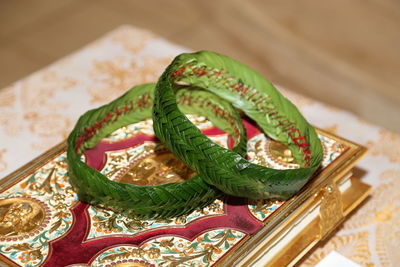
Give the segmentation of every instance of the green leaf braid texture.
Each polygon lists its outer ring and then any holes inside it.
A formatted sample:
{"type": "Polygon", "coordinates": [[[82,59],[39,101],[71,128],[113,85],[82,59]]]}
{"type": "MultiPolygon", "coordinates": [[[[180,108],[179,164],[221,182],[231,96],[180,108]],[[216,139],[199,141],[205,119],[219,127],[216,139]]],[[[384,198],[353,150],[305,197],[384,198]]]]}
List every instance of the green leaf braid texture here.
{"type": "MultiPolygon", "coordinates": [[[[85,150],[95,147],[98,142],[109,134],[123,126],[151,118],[154,99],[155,84],[145,84],[134,87],[119,98],[104,106],[89,111],[82,115],[67,139],[67,159],[69,167],[68,173],[72,184],[77,188],[79,199],[84,202],[96,205],[100,205],[130,217],[145,219],[165,219],[190,213],[196,209],[201,208],[213,202],[221,194],[219,190],[208,184],[198,175],[184,182],[178,183],[172,183],[153,186],[143,186],[121,183],[113,181],[81,161],[81,156],[85,150]]],[[[197,88],[182,86],[177,86],[177,92],[176,96],[179,103],[179,109],[187,113],[202,115],[209,119],[215,125],[232,136],[234,143],[233,151],[243,156],[246,154],[246,145],[247,141],[245,129],[239,114],[228,102],[209,92],[197,88]]],[[[190,130],[178,128],[177,129],[184,130],[190,134],[190,130]]],[[[166,140],[174,137],[166,135],[166,140]]],[[[181,158],[186,156],[180,154],[181,158]]],[[[180,140],[173,140],[174,143],[180,140]]]]}
{"type": "Polygon", "coordinates": [[[153,113],[153,125],[156,136],[179,158],[198,174],[207,183],[214,186],[226,194],[254,199],[276,198],[281,199],[288,199],[296,193],[303,187],[318,168],[323,158],[323,150],[319,139],[314,128],[307,122],[294,105],[277,91],[275,87],[254,70],[228,57],[210,51],[202,51],[196,53],[182,54],[175,58],[159,79],[155,89],[153,113]],[[176,84],[184,84],[200,88],[215,95],[229,102],[236,108],[241,110],[249,117],[270,137],[287,145],[301,167],[297,169],[278,170],[257,165],[249,162],[241,155],[233,150],[226,149],[214,143],[190,122],[182,112],[177,104],[177,95],[176,84]]]}

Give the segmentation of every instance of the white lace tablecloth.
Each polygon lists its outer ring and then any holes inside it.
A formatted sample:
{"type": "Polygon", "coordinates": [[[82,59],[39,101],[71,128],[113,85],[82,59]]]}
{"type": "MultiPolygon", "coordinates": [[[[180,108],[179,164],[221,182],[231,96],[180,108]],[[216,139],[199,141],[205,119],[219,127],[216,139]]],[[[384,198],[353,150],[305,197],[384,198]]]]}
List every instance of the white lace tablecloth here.
{"type": "MultiPolygon", "coordinates": [[[[85,111],[108,102],[117,97],[134,85],[149,82],[155,82],[163,70],[176,55],[187,50],[149,32],[129,26],[121,26],[103,37],[72,54],[0,91],[0,179],[65,139],[79,116],[85,111]]],[[[364,266],[399,266],[400,258],[398,251],[400,247],[400,136],[368,123],[345,111],[340,110],[283,89],[284,94],[298,106],[308,120],[317,127],[322,128],[368,147],[370,153],[357,165],[366,172],[362,181],[373,185],[372,197],[346,221],[340,231],[325,244],[313,252],[302,265],[313,266],[333,250],[364,266]]]]}

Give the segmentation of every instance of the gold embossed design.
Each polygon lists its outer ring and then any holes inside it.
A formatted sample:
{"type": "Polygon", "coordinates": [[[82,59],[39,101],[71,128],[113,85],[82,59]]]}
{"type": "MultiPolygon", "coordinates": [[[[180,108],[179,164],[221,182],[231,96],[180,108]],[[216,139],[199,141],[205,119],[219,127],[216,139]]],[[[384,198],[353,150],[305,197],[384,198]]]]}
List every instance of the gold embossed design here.
{"type": "Polygon", "coordinates": [[[122,174],[118,180],[120,182],[138,185],[157,185],[178,182],[183,182],[193,177],[196,174],[166,148],[162,146],[157,146],[155,152],[141,158],[133,163],[127,170],[126,172],[122,174]]]}
{"type": "Polygon", "coordinates": [[[51,184],[51,180],[53,177],[57,169],[55,168],[57,167],[53,167],[49,173],[46,177],[46,179],[41,183],[39,185],[35,183],[36,184],[31,183],[29,186],[29,189],[33,191],[37,192],[41,195],[47,194],[51,194],[52,192],[51,184]]]}
{"type": "Polygon", "coordinates": [[[336,184],[332,183],[321,190],[322,196],[320,208],[320,221],[319,226],[320,224],[321,235],[322,239],[330,233],[337,225],[343,218],[343,206],[342,201],[341,194],[336,184]]]}
{"type": "Polygon", "coordinates": [[[274,167],[269,163],[267,162],[265,157],[262,153],[264,149],[264,148],[263,144],[262,146],[263,140],[258,140],[254,145],[254,153],[249,153],[249,148],[248,151],[248,156],[251,156],[251,162],[252,162],[259,165],[271,168],[274,167]]]}
{"type": "Polygon", "coordinates": [[[267,150],[273,160],[278,162],[286,167],[293,168],[299,168],[299,166],[296,162],[295,158],[293,157],[292,153],[288,147],[282,143],[272,140],[270,140],[267,144],[267,150]]]}
{"type": "Polygon", "coordinates": [[[42,224],[45,218],[45,212],[43,208],[40,204],[35,201],[29,199],[21,198],[10,198],[0,200],[0,237],[19,237],[33,232],[39,228],[42,224]]]}
{"type": "Polygon", "coordinates": [[[387,158],[391,163],[399,163],[400,161],[400,150],[395,148],[397,148],[400,146],[400,137],[399,135],[394,133],[387,130],[381,129],[379,132],[380,137],[379,140],[369,141],[366,144],[367,146],[370,150],[372,155],[375,156],[383,156],[387,158]]]}

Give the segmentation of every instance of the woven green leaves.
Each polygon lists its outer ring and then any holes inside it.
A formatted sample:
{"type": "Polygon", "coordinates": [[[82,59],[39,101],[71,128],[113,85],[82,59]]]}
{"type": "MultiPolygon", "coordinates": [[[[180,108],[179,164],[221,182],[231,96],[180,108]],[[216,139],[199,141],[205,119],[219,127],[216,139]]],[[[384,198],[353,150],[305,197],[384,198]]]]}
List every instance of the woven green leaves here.
{"type": "Polygon", "coordinates": [[[272,198],[287,199],[300,190],[320,165],[323,154],[321,144],[314,129],[302,116],[294,105],[285,98],[267,81],[258,73],[242,64],[227,57],[211,52],[201,52],[180,55],[168,66],[155,87],[151,84],[136,86],[124,95],[105,106],[89,111],[82,116],[69,136],[67,153],[70,179],[77,189],[80,200],[93,204],[99,204],[130,216],[136,216],[142,218],[168,218],[188,213],[213,201],[222,192],[231,195],[255,199],[272,198]],[[103,138],[120,127],[143,120],[152,116],[156,136],[180,159],[199,175],[185,182],[152,186],[139,186],[112,181],[80,160],[83,151],[93,147],[103,138]],[[301,168],[286,170],[275,170],[250,163],[244,159],[246,152],[246,133],[237,109],[241,110],[249,117],[254,120],[263,131],[272,138],[285,144],[290,148],[301,168]],[[209,119],[214,125],[231,135],[235,145],[231,151],[214,143],[186,118],[184,113],[203,115],[209,119]]]}
{"type": "Polygon", "coordinates": [[[233,59],[211,52],[206,51],[190,54],[183,54],[177,57],[167,68],[160,78],[156,87],[153,114],[154,129],[158,138],[164,143],[184,162],[191,168],[201,175],[206,182],[231,195],[256,199],[271,198],[287,199],[300,190],[320,165],[323,155],[322,146],[314,129],[304,118],[293,104],[279,93],[275,88],[258,73],[233,59]],[[271,137],[287,145],[301,166],[299,169],[280,170],[272,169],[253,164],[247,161],[240,155],[217,145],[198,130],[180,111],[177,105],[174,87],[175,83],[183,83],[202,88],[232,103],[234,107],[243,110],[245,114],[255,121],[264,132],[271,137]]]}
{"type": "MultiPolygon", "coordinates": [[[[68,138],[67,156],[69,167],[69,176],[71,181],[78,190],[78,196],[81,201],[97,205],[101,205],[131,217],[138,217],[146,219],[165,218],[174,217],[191,212],[208,204],[215,200],[221,193],[217,190],[203,181],[202,177],[196,176],[182,183],[173,183],[154,186],[141,186],[116,182],[109,179],[99,172],[93,169],[79,159],[84,150],[92,148],[103,138],[118,128],[150,118],[153,104],[154,84],[147,84],[134,87],[124,95],[110,103],[97,109],[91,110],[82,115],[68,138]]],[[[203,115],[233,137],[235,145],[233,150],[244,156],[246,152],[246,139],[244,126],[238,113],[230,104],[211,93],[201,90],[181,87],[176,97],[180,103],[179,108],[193,114],[203,115]],[[223,111],[226,116],[222,117],[217,110],[223,111]]]]}

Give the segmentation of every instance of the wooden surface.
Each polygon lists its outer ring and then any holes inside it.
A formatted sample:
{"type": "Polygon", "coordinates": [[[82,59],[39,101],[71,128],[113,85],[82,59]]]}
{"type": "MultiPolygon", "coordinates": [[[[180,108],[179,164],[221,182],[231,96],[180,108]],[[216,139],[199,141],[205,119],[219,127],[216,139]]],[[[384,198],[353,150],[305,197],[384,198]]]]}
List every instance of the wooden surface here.
{"type": "Polygon", "coordinates": [[[308,0],[286,1],[239,0],[201,1],[138,1],[128,0],[108,1],[50,0],[20,1],[0,0],[0,88],[29,74],[72,52],[121,24],[130,24],[148,29],[174,42],[196,50],[209,49],[221,52],[242,61],[255,68],[275,83],[316,99],[350,111],[369,121],[400,133],[400,2],[393,0],[346,0],[326,1],[308,0]]]}

